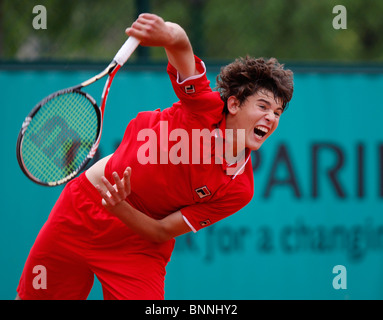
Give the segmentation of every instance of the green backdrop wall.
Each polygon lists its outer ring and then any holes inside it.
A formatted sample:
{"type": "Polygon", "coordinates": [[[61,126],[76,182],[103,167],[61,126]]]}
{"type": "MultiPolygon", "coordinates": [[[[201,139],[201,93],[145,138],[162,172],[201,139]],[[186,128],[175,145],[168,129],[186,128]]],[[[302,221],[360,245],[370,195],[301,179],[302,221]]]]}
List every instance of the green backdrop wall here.
{"type": "MultiPolygon", "coordinates": [[[[195,234],[191,233],[178,238],[174,254],[167,270],[166,299],[383,299],[383,132],[381,126],[383,111],[381,96],[383,85],[383,73],[339,72],[307,72],[295,74],[295,93],[288,110],[282,116],[278,130],[253,157],[255,195],[251,203],[240,212],[195,234]],[[347,289],[335,289],[333,267],[343,265],[347,272],[347,289]]],[[[29,250],[38,232],[63,187],[49,188],[35,185],[26,178],[18,167],[15,152],[17,135],[24,117],[36,103],[51,92],[79,83],[93,75],[94,71],[66,71],[0,70],[2,121],[0,128],[2,145],[0,163],[2,170],[1,179],[0,282],[0,299],[14,299],[20,274],[29,250]]],[[[116,76],[108,101],[99,157],[112,153],[122,136],[126,125],[139,111],[168,107],[176,100],[164,67],[162,71],[130,71],[126,68],[116,76]]],[[[102,291],[97,281],[88,299],[102,299],[102,291]]],[[[103,83],[90,87],[90,93],[98,100],[103,83]]],[[[214,86],[215,72],[207,74],[214,86]]]]}

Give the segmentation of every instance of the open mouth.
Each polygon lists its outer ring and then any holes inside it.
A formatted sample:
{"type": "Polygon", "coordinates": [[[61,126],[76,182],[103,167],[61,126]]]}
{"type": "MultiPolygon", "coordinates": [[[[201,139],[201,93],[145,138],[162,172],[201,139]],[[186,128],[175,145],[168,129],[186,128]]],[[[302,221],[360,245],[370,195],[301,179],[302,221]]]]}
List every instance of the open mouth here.
{"type": "Polygon", "coordinates": [[[258,126],[254,128],[254,132],[258,137],[262,138],[268,133],[269,129],[265,127],[261,126],[258,126]]]}

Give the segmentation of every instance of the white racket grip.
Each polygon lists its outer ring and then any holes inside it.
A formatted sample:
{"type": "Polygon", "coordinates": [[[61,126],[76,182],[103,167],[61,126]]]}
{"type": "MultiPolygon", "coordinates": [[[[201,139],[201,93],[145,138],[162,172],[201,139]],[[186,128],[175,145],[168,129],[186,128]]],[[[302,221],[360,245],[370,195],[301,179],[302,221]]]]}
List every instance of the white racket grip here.
{"type": "Polygon", "coordinates": [[[124,65],[125,63],[138,46],[140,42],[137,38],[131,36],[131,37],[128,38],[120,49],[115,56],[113,60],[117,62],[120,66],[124,65]]]}

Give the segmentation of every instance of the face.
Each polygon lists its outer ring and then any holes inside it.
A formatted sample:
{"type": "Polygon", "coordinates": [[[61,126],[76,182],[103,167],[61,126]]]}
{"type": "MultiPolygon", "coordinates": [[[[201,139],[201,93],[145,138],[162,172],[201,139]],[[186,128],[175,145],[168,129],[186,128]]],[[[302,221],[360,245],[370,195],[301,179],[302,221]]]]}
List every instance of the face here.
{"type": "Polygon", "coordinates": [[[273,93],[267,90],[261,90],[253,95],[248,97],[241,105],[234,95],[228,99],[228,107],[229,113],[226,118],[226,129],[234,129],[234,150],[238,143],[239,145],[239,151],[245,147],[251,150],[258,150],[266,139],[274,132],[278,125],[280,117],[283,111],[281,99],[275,99],[273,93]],[[244,139],[239,139],[236,135],[236,129],[244,129],[245,135],[244,139]]]}

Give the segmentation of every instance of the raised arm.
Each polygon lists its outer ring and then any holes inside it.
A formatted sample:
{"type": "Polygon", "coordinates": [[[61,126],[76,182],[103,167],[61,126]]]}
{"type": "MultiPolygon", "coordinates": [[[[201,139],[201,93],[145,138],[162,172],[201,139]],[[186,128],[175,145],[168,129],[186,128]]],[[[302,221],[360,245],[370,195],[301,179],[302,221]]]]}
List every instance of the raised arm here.
{"type": "Polygon", "coordinates": [[[169,61],[177,70],[180,76],[180,81],[197,74],[195,66],[194,55],[192,47],[188,37],[184,29],[177,24],[170,22],[166,22],[160,17],[154,14],[144,13],[139,16],[132,26],[126,29],[126,34],[135,37],[141,41],[140,44],[143,46],[150,46],[163,47],[165,50],[169,61]]]}

